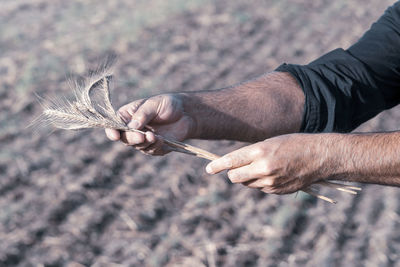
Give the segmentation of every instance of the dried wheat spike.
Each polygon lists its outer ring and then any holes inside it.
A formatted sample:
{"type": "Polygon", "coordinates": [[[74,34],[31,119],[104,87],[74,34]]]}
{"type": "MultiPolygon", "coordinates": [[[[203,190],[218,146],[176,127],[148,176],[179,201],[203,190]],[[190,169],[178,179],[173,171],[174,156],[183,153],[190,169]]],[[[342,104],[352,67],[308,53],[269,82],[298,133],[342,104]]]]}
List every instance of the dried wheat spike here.
{"type": "Polygon", "coordinates": [[[93,72],[82,82],[75,81],[72,83],[75,96],[75,99],[71,101],[64,98],[47,101],[42,104],[44,108],[43,115],[43,119],[47,122],[52,124],[57,128],[73,130],[88,128],[110,128],[124,130],[128,129],[126,125],[116,112],[111,103],[109,84],[111,76],[110,62],[107,62],[93,72]]]}

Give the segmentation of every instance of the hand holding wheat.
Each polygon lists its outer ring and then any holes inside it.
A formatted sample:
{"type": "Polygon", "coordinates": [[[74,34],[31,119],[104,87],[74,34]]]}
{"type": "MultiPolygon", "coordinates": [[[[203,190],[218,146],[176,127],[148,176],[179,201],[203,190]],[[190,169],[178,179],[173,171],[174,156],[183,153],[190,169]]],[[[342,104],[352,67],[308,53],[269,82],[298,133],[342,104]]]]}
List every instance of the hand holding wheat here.
{"type": "MultiPolygon", "coordinates": [[[[152,154],[165,153],[162,149],[163,144],[167,145],[171,150],[184,153],[211,160],[216,160],[220,157],[214,154],[178,141],[186,138],[190,129],[190,125],[194,123],[180,108],[179,101],[170,96],[161,96],[147,100],[142,100],[121,108],[119,114],[114,109],[111,103],[109,85],[111,74],[108,62],[90,76],[82,83],[74,82],[75,100],[57,99],[43,104],[44,108],[43,117],[44,121],[52,124],[58,128],[72,130],[88,128],[102,128],[107,129],[107,135],[114,140],[120,139],[127,144],[132,144],[137,148],[152,154]]],[[[356,195],[360,188],[324,181],[313,183],[356,195]]],[[[312,185],[301,190],[331,203],[336,201],[316,193],[312,185]]],[[[226,169],[230,169],[239,166],[229,165],[210,172],[214,173],[226,169]]],[[[264,184],[255,187],[264,188],[264,184]]]]}
{"type": "Polygon", "coordinates": [[[141,151],[147,154],[156,155],[163,155],[171,151],[168,146],[164,146],[164,138],[158,138],[154,133],[171,140],[181,141],[187,139],[192,128],[193,130],[194,120],[183,111],[181,99],[177,98],[172,95],[162,95],[146,99],[137,100],[121,107],[117,113],[127,122],[127,126],[132,129],[146,129],[145,134],[135,131],[119,131],[111,129],[106,129],[106,134],[108,138],[114,141],[120,140],[126,144],[132,146],[141,151]]]}

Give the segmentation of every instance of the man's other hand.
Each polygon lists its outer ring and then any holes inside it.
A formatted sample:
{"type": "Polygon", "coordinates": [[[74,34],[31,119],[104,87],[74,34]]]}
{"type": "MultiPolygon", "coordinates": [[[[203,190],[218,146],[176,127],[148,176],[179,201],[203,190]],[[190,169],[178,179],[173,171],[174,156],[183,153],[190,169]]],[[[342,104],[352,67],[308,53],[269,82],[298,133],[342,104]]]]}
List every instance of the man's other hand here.
{"type": "Polygon", "coordinates": [[[214,174],[228,169],[228,176],[231,182],[236,183],[242,183],[251,188],[257,188],[267,193],[285,194],[295,192],[305,187],[318,180],[329,178],[335,164],[326,141],[325,135],[313,134],[290,134],[276,137],[241,148],[209,163],[205,170],[209,173],[214,174]]]}

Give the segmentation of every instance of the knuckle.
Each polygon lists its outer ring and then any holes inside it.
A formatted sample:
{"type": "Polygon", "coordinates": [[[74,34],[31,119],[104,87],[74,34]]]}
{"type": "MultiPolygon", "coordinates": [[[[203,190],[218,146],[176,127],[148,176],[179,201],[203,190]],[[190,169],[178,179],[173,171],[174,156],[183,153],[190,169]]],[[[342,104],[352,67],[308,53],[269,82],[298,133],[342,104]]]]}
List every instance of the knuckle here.
{"type": "Polygon", "coordinates": [[[162,112],[163,114],[166,118],[170,118],[176,116],[178,111],[181,110],[181,109],[176,100],[171,96],[164,96],[162,100],[159,103],[159,108],[162,112]]]}
{"type": "Polygon", "coordinates": [[[254,157],[261,157],[265,155],[265,150],[260,146],[258,146],[254,148],[252,152],[254,157]]]}
{"type": "Polygon", "coordinates": [[[272,186],[267,186],[263,188],[262,191],[269,194],[280,194],[280,189],[272,186]]]}
{"type": "Polygon", "coordinates": [[[266,159],[265,159],[261,161],[260,160],[260,164],[259,169],[261,173],[261,174],[266,175],[268,175],[272,173],[272,165],[270,161],[266,159]]]}
{"type": "Polygon", "coordinates": [[[163,99],[163,103],[167,106],[180,106],[182,104],[179,98],[173,94],[164,94],[166,95],[162,95],[163,99]]]}
{"type": "Polygon", "coordinates": [[[254,182],[250,184],[252,188],[261,188],[265,186],[263,183],[263,180],[258,180],[254,181],[254,182]]]}
{"type": "Polygon", "coordinates": [[[255,183],[252,183],[245,185],[250,188],[255,188],[253,189],[258,188],[261,186],[259,186],[255,183]]]}
{"type": "Polygon", "coordinates": [[[266,186],[262,188],[261,191],[270,194],[268,193],[273,193],[273,191],[272,187],[268,186],[266,186]]]}
{"type": "Polygon", "coordinates": [[[267,178],[263,180],[262,183],[263,186],[274,186],[275,184],[275,180],[273,179],[269,179],[267,178]]]}
{"type": "Polygon", "coordinates": [[[274,188],[273,190],[273,194],[276,194],[281,195],[286,193],[284,189],[280,188],[274,188]]]}

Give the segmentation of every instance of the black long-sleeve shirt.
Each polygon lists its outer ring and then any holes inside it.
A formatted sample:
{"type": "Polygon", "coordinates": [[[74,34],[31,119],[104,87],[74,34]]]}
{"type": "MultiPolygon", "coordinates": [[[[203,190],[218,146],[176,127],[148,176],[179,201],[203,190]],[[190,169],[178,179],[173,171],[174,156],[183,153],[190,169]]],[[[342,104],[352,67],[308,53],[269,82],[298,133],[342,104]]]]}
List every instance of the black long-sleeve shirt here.
{"type": "Polygon", "coordinates": [[[378,21],[374,23],[359,41],[346,50],[338,49],[332,51],[307,65],[284,64],[278,67],[276,71],[290,72],[297,80],[305,93],[305,105],[301,132],[348,132],[385,109],[388,109],[400,103],[400,2],[396,2],[393,6],[389,7],[378,21]]]}

